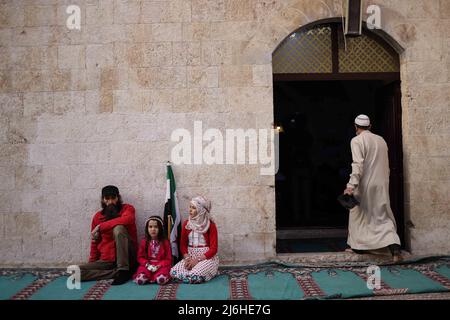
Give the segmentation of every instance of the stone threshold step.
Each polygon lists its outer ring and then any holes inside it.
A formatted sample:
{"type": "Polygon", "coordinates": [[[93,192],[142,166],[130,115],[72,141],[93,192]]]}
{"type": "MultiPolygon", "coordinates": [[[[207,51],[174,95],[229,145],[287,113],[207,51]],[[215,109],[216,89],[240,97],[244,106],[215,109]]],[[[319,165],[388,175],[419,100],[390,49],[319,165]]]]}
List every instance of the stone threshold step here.
{"type": "MultiPolygon", "coordinates": [[[[270,259],[258,261],[242,261],[230,263],[225,262],[221,263],[221,266],[228,267],[240,267],[248,265],[249,266],[257,264],[279,263],[283,265],[290,266],[321,267],[357,266],[380,265],[392,265],[392,257],[388,249],[384,250],[375,250],[370,254],[358,254],[350,252],[337,252],[303,253],[281,253],[270,259]]],[[[408,251],[402,251],[404,262],[415,260],[419,257],[412,256],[408,251]]]]}

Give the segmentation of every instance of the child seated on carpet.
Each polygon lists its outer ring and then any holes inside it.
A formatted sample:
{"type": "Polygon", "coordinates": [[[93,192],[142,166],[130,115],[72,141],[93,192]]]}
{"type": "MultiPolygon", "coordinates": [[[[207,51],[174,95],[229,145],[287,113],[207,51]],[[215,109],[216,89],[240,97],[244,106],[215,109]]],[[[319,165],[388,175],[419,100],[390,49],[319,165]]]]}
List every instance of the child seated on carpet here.
{"type": "Polygon", "coordinates": [[[181,232],[180,245],[180,249],[183,259],[174,266],[171,270],[171,275],[175,280],[182,281],[186,283],[201,283],[210,280],[217,275],[219,263],[219,259],[217,254],[218,240],[216,224],[212,220],[210,216],[211,202],[201,195],[191,200],[189,212],[189,218],[183,224],[181,232]]]}
{"type": "Polygon", "coordinates": [[[139,266],[134,276],[133,277],[136,284],[141,285],[148,283],[157,283],[161,285],[167,283],[170,279],[170,271],[172,260],[171,246],[168,240],[164,238],[163,231],[163,220],[158,216],[152,216],[145,222],[145,238],[141,241],[138,253],[138,258],[139,266]]]}

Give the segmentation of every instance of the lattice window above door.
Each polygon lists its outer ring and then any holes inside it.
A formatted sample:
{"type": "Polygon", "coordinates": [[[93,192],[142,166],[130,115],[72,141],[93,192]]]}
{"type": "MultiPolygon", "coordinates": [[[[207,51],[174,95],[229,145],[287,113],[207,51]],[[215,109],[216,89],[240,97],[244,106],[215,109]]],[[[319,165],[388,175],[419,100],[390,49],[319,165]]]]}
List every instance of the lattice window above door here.
{"type": "Polygon", "coordinates": [[[273,73],[332,73],[332,51],[331,30],[331,26],[321,26],[313,29],[292,33],[279,47],[273,54],[273,73]]]}
{"type": "Polygon", "coordinates": [[[352,37],[346,38],[346,51],[345,48],[344,39],[342,33],[339,36],[339,51],[338,55],[339,59],[339,72],[343,73],[368,72],[399,72],[400,69],[398,56],[394,56],[383,46],[374,39],[368,36],[352,37]]]}
{"type": "Polygon", "coordinates": [[[345,48],[342,30],[340,23],[328,23],[330,24],[318,25],[305,29],[300,29],[288,36],[278,47],[273,54],[273,74],[297,74],[358,73],[386,73],[399,72],[400,66],[398,55],[380,40],[366,31],[359,37],[346,37],[347,47],[345,48]]]}

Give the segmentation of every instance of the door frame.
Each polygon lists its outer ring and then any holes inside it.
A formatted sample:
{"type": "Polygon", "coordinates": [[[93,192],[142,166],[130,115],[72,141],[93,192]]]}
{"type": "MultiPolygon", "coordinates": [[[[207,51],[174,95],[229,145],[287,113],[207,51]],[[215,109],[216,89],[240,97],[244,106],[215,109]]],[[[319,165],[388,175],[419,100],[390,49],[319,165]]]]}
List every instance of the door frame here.
{"type": "MultiPolygon", "coordinates": [[[[338,34],[336,25],[343,22],[341,18],[329,18],[318,20],[305,25],[294,31],[296,32],[319,25],[331,24],[332,28],[332,60],[333,62],[332,73],[287,73],[279,74],[273,73],[273,83],[280,81],[327,81],[340,80],[344,81],[349,80],[381,80],[385,86],[395,82],[400,82],[401,78],[400,71],[396,72],[377,72],[355,73],[339,73],[337,68],[338,64],[338,55],[337,40],[338,34]]],[[[401,144],[397,148],[402,149],[397,152],[395,158],[399,161],[395,164],[401,169],[399,176],[402,180],[395,183],[397,191],[397,198],[401,199],[402,203],[398,204],[396,210],[402,210],[395,215],[399,217],[397,228],[401,237],[402,248],[406,246],[404,217],[405,207],[404,199],[403,156],[403,148],[401,144]]],[[[400,61],[400,55],[404,52],[404,48],[391,36],[381,29],[368,29],[366,22],[363,22],[364,35],[374,39],[388,51],[392,54],[397,55],[400,61]]],[[[395,124],[394,135],[396,136],[395,140],[401,142],[401,137],[403,132],[401,119],[402,115],[401,96],[401,88],[399,92],[399,97],[394,97],[397,103],[397,107],[396,111],[400,112],[395,119],[392,119],[395,124]]],[[[274,53],[284,42],[286,38],[275,48],[274,53]]],[[[276,107],[274,103],[274,113],[276,113],[276,107]]],[[[282,229],[276,228],[277,233],[282,229]]],[[[391,186],[393,181],[390,181],[391,186]]]]}

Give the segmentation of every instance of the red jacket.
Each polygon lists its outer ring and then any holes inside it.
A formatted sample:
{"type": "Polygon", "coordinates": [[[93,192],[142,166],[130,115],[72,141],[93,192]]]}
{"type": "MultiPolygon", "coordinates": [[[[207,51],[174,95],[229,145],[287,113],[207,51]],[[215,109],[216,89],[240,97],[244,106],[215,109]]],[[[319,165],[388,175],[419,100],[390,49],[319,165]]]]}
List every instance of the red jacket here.
{"type": "MultiPolygon", "coordinates": [[[[207,259],[209,259],[213,257],[217,254],[218,244],[217,228],[214,222],[210,221],[210,226],[207,232],[203,234],[205,241],[207,246],[209,246],[209,250],[204,254],[207,259]]],[[[188,253],[188,247],[189,241],[188,236],[192,230],[187,230],[186,227],[188,220],[183,223],[181,234],[180,243],[180,250],[183,256],[188,253]]]]}
{"type": "Polygon", "coordinates": [[[167,239],[163,239],[160,243],[160,248],[158,253],[155,259],[151,259],[151,248],[148,244],[147,253],[145,251],[146,243],[148,240],[144,238],[141,242],[138,253],[138,259],[139,265],[143,266],[147,263],[151,263],[153,265],[157,265],[161,267],[171,267],[172,261],[172,256],[170,243],[167,239]]]}
{"type": "Polygon", "coordinates": [[[133,242],[133,244],[137,251],[137,231],[135,221],[135,208],[131,205],[127,204],[123,204],[122,209],[119,213],[119,217],[106,221],[105,218],[100,211],[95,214],[92,221],[91,231],[98,225],[100,225],[99,229],[100,231],[100,240],[95,242],[91,241],[91,248],[89,262],[93,262],[99,260],[114,262],[116,259],[116,250],[113,232],[113,228],[118,225],[123,225],[127,230],[129,235],[133,242]]]}

